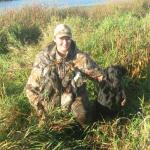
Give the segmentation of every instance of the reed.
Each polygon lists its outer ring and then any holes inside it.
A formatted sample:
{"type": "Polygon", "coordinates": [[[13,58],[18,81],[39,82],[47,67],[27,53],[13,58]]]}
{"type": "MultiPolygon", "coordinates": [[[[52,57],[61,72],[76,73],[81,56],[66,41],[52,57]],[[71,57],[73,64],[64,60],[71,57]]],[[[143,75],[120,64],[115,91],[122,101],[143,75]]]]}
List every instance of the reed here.
{"type": "MultiPolygon", "coordinates": [[[[80,150],[87,149],[101,149],[118,150],[122,149],[126,150],[133,149],[149,149],[150,114],[149,110],[150,106],[150,45],[149,37],[150,33],[150,12],[148,0],[134,0],[127,3],[111,3],[101,6],[84,7],[61,9],[55,8],[51,9],[40,6],[26,7],[22,9],[9,11],[4,14],[0,14],[0,101],[0,150],[12,149],[14,150],[29,149],[76,149],[80,150]],[[24,93],[24,88],[31,70],[35,55],[53,39],[53,29],[57,23],[65,23],[71,26],[73,31],[74,39],[80,49],[90,54],[93,59],[102,67],[106,67],[112,64],[122,64],[127,68],[129,73],[125,80],[125,89],[127,93],[128,104],[124,111],[124,116],[117,117],[112,119],[99,121],[82,129],[74,119],[71,113],[68,114],[62,113],[59,108],[51,112],[47,126],[39,128],[33,111],[24,93]]],[[[89,96],[92,101],[96,99],[96,92],[95,83],[88,81],[89,96]]]]}

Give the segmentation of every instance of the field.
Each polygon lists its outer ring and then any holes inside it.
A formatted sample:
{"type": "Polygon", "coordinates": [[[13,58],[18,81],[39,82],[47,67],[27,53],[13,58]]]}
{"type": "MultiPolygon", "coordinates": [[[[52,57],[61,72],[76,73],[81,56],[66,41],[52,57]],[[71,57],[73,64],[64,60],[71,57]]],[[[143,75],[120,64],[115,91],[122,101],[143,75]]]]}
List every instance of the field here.
{"type": "MultiPolygon", "coordinates": [[[[111,3],[104,5],[97,6],[59,9],[53,8],[50,9],[42,6],[37,6],[27,7],[16,10],[11,10],[5,13],[0,13],[0,150],[63,150],[122,150],[150,150],[150,4],[149,0],[133,0],[122,3],[111,3]],[[81,50],[86,52],[101,66],[105,68],[112,64],[120,64],[126,67],[128,71],[124,84],[127,95],[128,102],[122,116],[107,120],[99,121],[83,128],[75,121],[71,113],[69,114],[62,113],[59,108],[51,112],[47,125],[43,127],[39,127],[35,117],[33,108],[31,107],[25,94],[24,89],[34,61],[35,55],[53,40],[53,28],[59,23],[64,23],[69,25],[72,29],[74,39],[81,50]]],[[[87,79],[89,95],[91,101],[96,99],[96,92],[95,83],[87,79]]]]}

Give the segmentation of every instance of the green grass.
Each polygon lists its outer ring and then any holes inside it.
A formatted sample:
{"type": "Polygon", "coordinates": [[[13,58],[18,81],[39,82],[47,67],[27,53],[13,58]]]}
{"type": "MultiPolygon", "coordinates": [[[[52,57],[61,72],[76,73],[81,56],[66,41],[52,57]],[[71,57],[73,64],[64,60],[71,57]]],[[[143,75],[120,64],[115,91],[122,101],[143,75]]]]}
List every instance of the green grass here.
{"type": "MultiPolygon", "coordinates": [[[[107,5],[83,8],[55,9],[48,9],[40,6],[32,7],[28,7],[18,10],[13,10],[1,15],[0,20],[0,107],[0,150],[21,150],[27,149],[36,150],[65,149],[78,150],[89,149],[132,150],[137,150],[139,149],[146,150],[150,149],[150,73],[150,15],[149,2],[145,0],[136,0],[129,4],[112,4],[107,5]],[[124,111],[124,117],[118,117],[108,120],[99,121],[83,128],[75,121],[71,113],[69,114],[62,113],[59,108],[52,112],[47,123],[47,126],[39,127],[33,109],[30,105],[24,92],[24,88],[31,70],[35,55],[53,39],[53,28],[59,23],[66,23],[72,27],[74,38],[79,48],[84,51],[89,53],[92,58],[102,67],[106,67],[112,64],[121,64],[125,66],[129,72],[124,84],[127,95],[128,103],[124,111]]],[[[96,98],[95,91],[96,93],[95,83],[88,81],[89,96],[92,101],[96,98]]]]}

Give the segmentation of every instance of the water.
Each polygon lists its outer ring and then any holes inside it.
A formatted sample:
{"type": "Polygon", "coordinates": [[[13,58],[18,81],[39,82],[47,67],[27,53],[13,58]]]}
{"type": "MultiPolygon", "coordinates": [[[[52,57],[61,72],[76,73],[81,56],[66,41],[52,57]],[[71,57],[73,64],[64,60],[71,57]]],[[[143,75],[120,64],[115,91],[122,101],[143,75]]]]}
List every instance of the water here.
{"type": "Polygon", "coordinates": [[[0,2],[0,10],[5,10],[18,8],[22,7],[26,5],[33,5],[38,4],[50,7],[63,7],[78,6],[88,6],[98,4],[102,4],[106,2],[108,0],[14,0],[10,1],[4,1],[0,2]]]}

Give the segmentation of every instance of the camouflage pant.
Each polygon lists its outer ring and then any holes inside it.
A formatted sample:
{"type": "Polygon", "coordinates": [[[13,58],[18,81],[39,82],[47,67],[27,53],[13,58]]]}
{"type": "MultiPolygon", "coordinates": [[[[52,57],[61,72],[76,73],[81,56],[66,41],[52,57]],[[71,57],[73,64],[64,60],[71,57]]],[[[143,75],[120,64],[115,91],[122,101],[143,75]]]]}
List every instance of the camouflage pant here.
{"type": "MultiPolygon", "coordinates": [[[[33,106],[39,119],[39,121],[44,121],[47,117],[49,113],[49,111],[53,109],[58,106],[61,106],[61,94],[63,93],[56,93],[52,90],[54,93],[50,93],[51,97],[47,99],[39,96],[37,98],[37,94],[34,98],[34,95],[33,90],[27,88],[26,92],[29,99],[30,104],[33,106]]],[[[77,91],[76,96],[73,97],[73,102],[71,103],[71,107],[70,111],[72,112],[78,122],[82,124],[89,122],[91,118],[91,106],[88,99],[88,95],[87,93],[86,86],[84,85],[80,86],[82,87],[78,87],[77,91]]]]}
{"type": "Polygon", "coordinates": [[[71,106],[71,110],[73,114],[77,120],[80,124],[85,124],[92,121],[92,106],[89,101],[88,96],[87,89],[86,91],[86,86],[84,85],[78,89],[77,97],[76,97],[74,102],[73,102],[71,106]]]}

